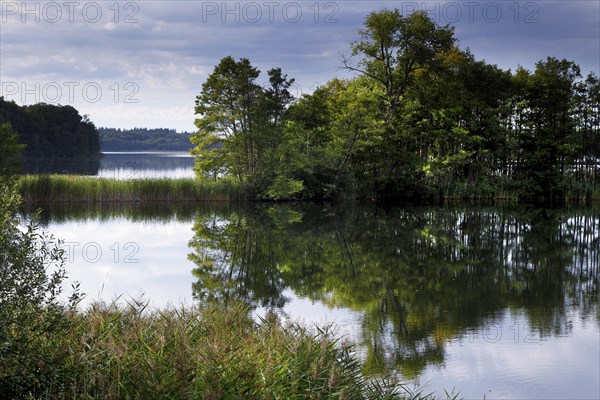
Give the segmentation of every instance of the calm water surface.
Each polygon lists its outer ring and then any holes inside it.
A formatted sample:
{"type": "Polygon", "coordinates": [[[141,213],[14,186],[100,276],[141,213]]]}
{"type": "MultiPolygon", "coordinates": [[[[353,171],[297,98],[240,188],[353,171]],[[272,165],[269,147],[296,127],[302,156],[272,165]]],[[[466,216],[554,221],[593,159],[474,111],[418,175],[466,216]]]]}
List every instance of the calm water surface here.
{"type": "Polygon", "coordinates": [[[104,152],[98,159],[82,158],[72,158],[28,159],[24,166],[24,172],[30,174],[70,174],[96,176],[118,179],[163,178],[185,178],[194,176],[192,169],[194,163],[193,159],[188,152],[158,151],[146,151],[132,152],[104,152]]]}
{"type": "Polygon", "coordinates": [[[153,152],[104,152],[100,162],[100,167],[97,175],[103,177],[122,179],[153,178],[185,178],[194,177],[193,168],[194,162],[193,158],[188,152],[177,152],[155,151],[153,152]]]}
{"type": "Polygon", "coordinates": [[[308,323],[335,323],[340,333],[355,339],[370,371],[393,367],[407,380],[441,393],[456,387],[464,398],[560,399],[600,397],[600,314],[599,310],[600,218],[597,209],[548,210],[532,208],[458,207],[381,209],[361,206],[255,205],[245,207],[221,206],[157,208],[49,209],[43,214],[45,229],[66,241],[70,279],[79,281],[89,300],[143,296],[157,306],[208,300],[226,302],[236,299],[252,304],[258,315],[271,308],[308,323]]]}

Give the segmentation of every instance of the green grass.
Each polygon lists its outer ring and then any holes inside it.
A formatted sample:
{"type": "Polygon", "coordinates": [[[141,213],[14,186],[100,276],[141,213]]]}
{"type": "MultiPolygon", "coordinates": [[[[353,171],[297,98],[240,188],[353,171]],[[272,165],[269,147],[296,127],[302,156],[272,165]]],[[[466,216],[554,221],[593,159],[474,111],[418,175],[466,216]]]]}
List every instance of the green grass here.
{"type": "MultiPolygon", "coordinates": [[[[236,202],[256,199],[256,195],[249,185],[242,184],[232,179],[223,178],[219,180],[183,178],[176,179],[162,178],[127,180],[69,175],[23,175],[18,178],[18,189],[22,197],[24,205],[41,205],[54,203],[95,205],[102,204],[131,204],[215,202],[236,202]]],[[[493,184],[476,184],[463,181],[455,181],[443,195],[446,200],[480,201],[484,200],[519,201],[519,191],[511,181],[500,181],[493,184]]],[[[600,185],[586,185],[569,183],[565,190],[565,200],[569,202],[586,203],[600,201],[600,185]]]]}
{"type": "MultiPolygon", "coordinates": [[[[291,323],[282,323],[278,317],[271,314],[257,323],[250,317],[248,308],[242,305],[228,307],[212,305],[149,310],[143,302],[132,301],[126,305],[92,304],[87,310],[66,312],[68,323],[45,341],[49,347],[39,369],[52,378],[39,376],[49,382],[25,393],[25,398],[144,399],[388,399],[419,398],[422,394],[413,392],[389,378],[368,378],[362,371],[362,364],[350,345],[339,340],[327,329],[318,328],[310,329],[291,323]]],[[[22,367],[0,361],[0,394],[21,378],[22,367]]]]}
{"type": "Polygon", "coordinates": [[[191,202],[208,201],[215,201],[219,202],[244,200],[249,197],[247,189],[243,185],[228,179],[213,180],[181,179],[169,179],[165,178],[155,179],[119,180],[103,178],[68,175],[24,175],[18,179],[18,189],[22,197],[24,204],[55,203],[84,203],[88,204],[105,203],[191,202]]]}

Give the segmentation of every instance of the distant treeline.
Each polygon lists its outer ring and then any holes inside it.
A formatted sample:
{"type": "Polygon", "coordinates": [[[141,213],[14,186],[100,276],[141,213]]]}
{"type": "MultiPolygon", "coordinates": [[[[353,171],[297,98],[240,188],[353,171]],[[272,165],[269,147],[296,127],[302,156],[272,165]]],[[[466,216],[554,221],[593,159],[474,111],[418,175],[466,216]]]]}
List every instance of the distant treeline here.
{"type": "Polygon", "coordinates": [[[54,105],[42,103],[26,106],[20,106],[13,101],[6,101],[0,96],[0,125],[8,122],[19,136],[19,142],[26,145],[23,154],[25,158],[36,157],[86,157],[99,155],[100,145],[98,132],[96,128],[86,115],[81,116],[75,108],[68,106],[54,105]]]}
{"type": "Polygon", "coordinates": [[[160,128],[154,129],[143,128],[123,129],[107,128],[101,127],[99,130],[102,151],[144,150],[162,150],[189,151],[192,147],[190,140],[191,133],[185,132],[178,133],[173,129],[160,128]]]}

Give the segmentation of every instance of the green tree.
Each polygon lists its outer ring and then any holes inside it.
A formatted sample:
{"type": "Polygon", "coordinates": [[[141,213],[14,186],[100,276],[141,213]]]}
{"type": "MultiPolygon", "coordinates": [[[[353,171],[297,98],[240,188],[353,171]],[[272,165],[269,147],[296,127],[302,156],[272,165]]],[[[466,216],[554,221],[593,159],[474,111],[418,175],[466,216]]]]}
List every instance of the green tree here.
{"type": "Polygon", "coordinates": [[[26,146],[19,143],[19,135],[15,132],[13,130],[10,124],[6,123],[0,125],[0,175],[3,179],[19,172],[21,168],[21,153],[26,146]]]}
{"type": "Polygon", "coordinates": [[[26,221],[23,229],[22,220],[18,214],[20,199],[13,179],[0,179],[0,397],[9,399],[34,398],[61,398],[65,395],[64,390],[65,377],[69,373],[67,363],[70,354],[66,342],[73,320],[69,318],[68,312],[75,308],[81,297],[76,289],[66,307],[59,300],[65,275],[63,251],[55,238],[40,231],[35,220],[26,221]]]}
{"type": "Polygon", "coordinates": [[[372,183],[376,173],[372,167],[374,157],[370,152],[374,151],[382,141],[383,112],[380,106],[379,94],[380,88],[367,79],[362,77],[349,80],[334,79],[321,86],[310,95],[305,95],[288,110],[284,131],[284,143],[278,168],[278,176],[283,176],[303,183],[303,196],[307,198],[327,198],[370,197],[372,193],[372,183]]]}
{"type": "Polygon", "coordinates": [[[450,26],[438,27],[425,12],[415,12],[405,17],[397,10],[384,10],[370,14],[365,18],[364,29],[360,30],[361,40],[352,44],[352,55],[361,57],[355,66],[345,57],[342,62],[346,68],[374,81],[381,89],[379,94],[384,112],[385,141],[381,143],[381,149],[372,153],[376,158],[364,161],[373,163],[372,169],[376,178],[374,185],[375,194],[378,198],[413,197],[420,197],[424,195],[424,177],[421,161],[418,154],[418,137],[411,124],[407,124],[407,116],[411,115],[412,104],[405,99],[406,92],[411,88],[418,73],[422,71],[436,71],[440,66],[442,53],[452,48],[454,41],[453,30],[450,26]]]}
{"type": "Polygon", "coordinates": [[[473,184],[481,188],[490,185],[494,185],[501,172],[503,165],[506,134],[504,119],[509,112],[507,104],[511,90],[511,76],[494,65],[490,65],[483,61],[476,61],[470,51],[463,51],[455,48],[442,54],[442,63],[436,72],[425,71],[415,76],[415,84],[406,94],[407,101],[412,102],[410,117],[406,121],[407,129],[412,129],[419,141],[417,147],[428,178],[428,185],[437,189],[441,197],[446,197],[453,186],[463,183],[473,184]]]}
{"type": "Polygon", "coordinates": [[[342,58],[343,66],[359,76],[348,80],[333,79],[295,102],[288,90],[293,82],[277,68],[268,71],[270,86],[260,87],[256,82],[260,72],[246,59],[223,58],[205,83],[196,103],[198,133],[193,136],[196,170],[200,176],[222,177],[230,176],[252,188],[257,198],[292,199],[364,198],[385,201],[395,200],[428,201],[456,196],[517,196],[524,201],[560,201],[566,194],[590,198],[597,183],[599,83],[593,74],[581,82],[579,67],[571,61],[550,58],[537,64],[534,72],[519,68],[513,73],[489,64],[456,46],[453,27],[437,25],[424,11],[404,16],[397,10],[384,9],[366,16],[359,40],[351,44],[352,58],[342,58]]]}
{"type": "Polygon", "coordinates": [[[384,9],[378,12],[373,12],[365,18],[364,29],[360,30],[361,40],[352,44],[352,55],[362,57],[357,66],[352,65],[348,59],[343,59],[344,67],[374,80],[384,88],[382,95],[386,109],[386,123],[391,122],[402,100],[402,96],[411,84],[416,71],[423,69],[435,68],[439,62],[439,54],[452,46],[455,40],[453,36],[454,29],[450,26],[438,27],[425,12],[415,12],[406,17],[401,15],[397,9],[393,10],[384,9]]]}
{"type": "Polygon", "coordinates": [[[536,201],[563,201],[565,188],[563,179],[567,166],[572,164],[578,148],[573,105],[575,97],[576,81],[580,76],[580,68],[573,62],[550,57],[544,62],[538,62],[533,73],[520,72],[516,77],[526,94],[522,106],[522,127],[519,133],[519,150],[521,154],[521,160],[517,174],[521,191],[521,196],[536,201]]]}
{"type": "Polygon", "coordinates": [[[249,182],[260,196],[275,178],[274,164],[278,148],[281,143],[281,123],[285,110],[293,98],[288,89],[294,82],[281,72],[281,68],[273,68],[268,73],[270,86],[263,88],[254,81],[260,76],[260,71],[251,65],[248,59],[243,58],[238,61],[229,56],[222,59],[202,87],[202,91],[196,100],[196,112],[200,117],[195,121],[199,131],[190,139],[197,146],[191,151],[196,157],[196,172],[201,176],[232,176],[241,182],[249,182]]]}
{"type": "Polygon", "coordinates": [[[6,101],[0,97],[0,123],[10,123],[13,128],[20,136],[20,142],[27,145],[24,153],[24,157],[59,157],[98,156],[100,149],[99,135],[94,125],[86,115],[81,116],[77,110],[70,106],[64,106],[41,103],[20,107],[13,101],[6,101]]]}
{"type": "Polygon", "coordinates": [[[305,94],[290,106],[282,123],[282,133],[283,141],[277,152],[275,171],[277,178],[271,189],[273,193],[278,192],[285,195],[286,186],[290,187],[295,185],[301,190],[300,197],[311,199],[322,198],[332,175],[331,158],[327,151],[329,144],[332,139],[331,126],[331,120],[333,112],[329,107],[328,101],[332,88],[328,85],[318,87],[312,94],[305,94]],[[281,185],[283,190],[278,190],[277,185],[281,185]]]}
{"type": "Polygon", "coordinates": [[[589,73],[585,80],[577,83],[575,91],[574,106],[575,119],[576,123],[577,141],[580,145],[576,153],[573,175],[571,175],[575,182],[584,185],[582,195],[589,195],[591,191],[592,185],[600,183],[600,179],[593,177],[598,176],[598,165],[597,160],[600,159],[600,79],[593,73],[589,73]]]}

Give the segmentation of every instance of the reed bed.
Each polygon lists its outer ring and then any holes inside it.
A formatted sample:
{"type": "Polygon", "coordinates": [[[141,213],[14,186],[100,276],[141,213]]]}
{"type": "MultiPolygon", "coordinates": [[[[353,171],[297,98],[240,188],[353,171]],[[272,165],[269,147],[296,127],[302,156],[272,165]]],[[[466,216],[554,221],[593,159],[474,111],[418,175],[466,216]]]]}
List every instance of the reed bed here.
{"type": "MultiPolygon", "coordinates": [[[[515,184],[507,180],[502,180],[494,184],[486,183],[473,183],[462,181],[453,183],[444,196],[444,200],[484,201],[498,201],[519,203],[521,194],[523,194],[515,184]]],[[[600,201],[600,184],[584,184],[573,181],[563,184],[564,194],[562,200],[566,203],[571,203],[588,204],[600,201]]]]}
{"type": "Polygon", "coordinates": [[[596,184],[578,182],[572,179],[566,187],[566,199],[572,202],[588,203],[600,201],[600,185],[596,184]]]}
{"type": "MultiPolygon", "coordinates": [[[[249,185],[242,184],[232,179],[203,179],[181,178],[176,179],[164,178],[155,178],[126,180],[70,175],[24,175],[19,177],[18,188],[25,206],[63,203],[92,205],[118,203],[129,204],[216,202],[238,202],[254,200],[258,198],[249,185]]],[[[465,182],[455,182],[442,196],[446,200],[481,201],[500,201],[519,202],[519,192],[508,183],[502,182],[495,184],[476,184],[465,182]]],[[[600,185],[580,185],[571,183],[565,189],[564,200],[568,202],[589,203],[600,201],[600,185]]]]}
{"type": "Polygon", "coordinates": [[[422,395],[410,391],[390,378],[367,378],[362,371],[362,363],[353,351],[353,347],[340,341],[326,328],[309,329],[293,323],[284,323],[273,313],[257,323],[250,316],[249,309],[243,305],[228,306],[214,305],[148,310],[145,303],[133,300],[126,304],[93,304],[84,311],[73,311],[67,315],[68,322],[47,341],[52,343],[47,350],[48,357],[35,367],[45,383],[9,393],[2,390],[18,387],[25,370],[21,367],[11,371],[0,367],[0,393],[10,397],[63,399],[236,399],[393,399],[416,398],[422,395]]]}
{"type": "Polygon", "coordinates": [[[84,203],[88,204],[107,203],[198,202],[217,202],[240,201],[248,198],[248,190],[243,185],[227,179],[211,180],[201,180],[188,178],[172,179],[165,178],[151,179],[119,180],[104,178],[69,175],[24,175],[19,178],[18,189],[25,204],[64,203],[84,203]]]}

